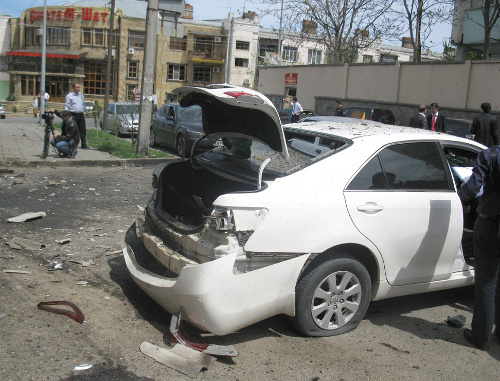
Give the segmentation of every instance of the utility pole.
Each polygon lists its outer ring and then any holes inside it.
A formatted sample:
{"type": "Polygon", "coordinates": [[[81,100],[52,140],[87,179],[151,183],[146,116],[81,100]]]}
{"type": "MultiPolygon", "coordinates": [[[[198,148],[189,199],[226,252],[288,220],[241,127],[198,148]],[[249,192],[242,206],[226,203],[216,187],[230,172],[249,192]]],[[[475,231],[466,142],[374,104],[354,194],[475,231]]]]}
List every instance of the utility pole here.
{"type": "Polygon", "coordinates": [[[105,100],[103,110],[103,127],[104,131],[107,131],[108,113],[109,98],[110,80],[111,76],[112,56],[114,36],[113,37],[114,31],[114,20],[115,0],[111,0],[111,10],[110,27],[108,37],[108,50],[106,72],[105,95],[105,100]]]}
{"type": "Polygon", "coordinates": [[[157,26],[158,20],[159,0],[148,0],[147,16],[146,21],[146,33],[141,90],[141,102],[139,122],[139,130],[137,148],[137,153],[146,156],[148,155],[150,129],[152,111],[155,70],[155,62],[157,39],[157,26]]]}
{"type": "Polygon", "coordinates": [[[281,0],[281,4],[280,23],[278,40],[278,56],[281,57],[282,53],[282,28],[283,12],[284,2],[285,1],[281,0]]]}
{"type": "MultiPolygon", "coordinates": [[[[42,42],[41,65],[41,70],[40,89],[40,93],[36,96],[40,101],[40,109],[39,118],[40,124],[42,120],[42,116],[45,112],[45,97],[41,98],[40,95],[42,91],[45,92],[45,86],[46,64],[46,42],[47,20],[47,0],[44,0],[43,24],[42,37],[42,42]]],[[[35,90],[36,92],[36,87],[35,90]]]]}
{"type": "Polygon", "coordinates": [[[227,52],[227,67],[225,79],[225,82],[229,84],[231,83],[231,78],[232,56],[233,43],[234,27],[234,15],[233,13],[229,13],[230,21],[230,33],[227,52]]]}

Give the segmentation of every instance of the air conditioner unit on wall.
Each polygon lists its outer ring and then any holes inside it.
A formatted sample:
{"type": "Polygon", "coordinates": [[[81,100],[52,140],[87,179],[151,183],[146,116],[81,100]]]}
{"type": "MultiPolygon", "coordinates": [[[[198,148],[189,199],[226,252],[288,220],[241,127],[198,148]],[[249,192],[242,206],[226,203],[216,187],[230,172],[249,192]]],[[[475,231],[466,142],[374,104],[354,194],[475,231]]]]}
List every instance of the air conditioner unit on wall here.
{"type": "Polygon", "coordinates": [[[128,54],[134,55],[133,54],[135,53],[135,49],[133,48],[129,48],[128,50],[128,54]]]}
{"type": "Polygon", "coordinates": [[[250,84],[250,80],[248,79],[244,79],[244,83],[243,81],[244,85],[249,85],[250,84]]]}
{"type": "Polygon", "coordinates": [[[214,42],[219,43],[222,41],[221,37],[214,37],[214,42]]]}
{"type": "Polygon", "coordinates": [[[212,69],[213,73],[220,73],[220,68],[218,67],[213,67],[212,69]]]}
{"type": "Polygon", "coordinates": [[[41,29],[36,29],[36,35],[38,36],[42,36],[43,34],[43,29],[39,28],[41,29]]]}

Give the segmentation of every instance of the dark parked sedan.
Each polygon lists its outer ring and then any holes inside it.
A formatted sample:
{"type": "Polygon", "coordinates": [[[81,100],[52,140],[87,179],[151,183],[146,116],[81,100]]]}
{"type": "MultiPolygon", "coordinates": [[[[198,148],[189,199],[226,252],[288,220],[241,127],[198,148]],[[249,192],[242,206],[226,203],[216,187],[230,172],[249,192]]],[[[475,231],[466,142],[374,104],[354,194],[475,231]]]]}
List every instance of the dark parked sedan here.
{"type": "Polygon", "coordinates": [[[386,109],[366,107],[357,106],[355,107],[344,107],[345,116],[359,119],[363,119],[377,121],[386,124],[396,125],[395,117],[391,110],[386,109]]]}
{"type": "MultiPolygon", "coordinates": [[[[202,110],[200,106],[181,107],[178,103],[164,104],[154,116],[152,120],[150,134],[150,147],[161,146],[175,149],[180,156],[189,156],[194,143],[204,135],[202,121],[202,110]]],[[[196,146],[202,149],[212,149],[214,145],[207,137],[196,146]]]]}
{"type": "Polygon", "coordinates": [[[473,139],[474,135],[470,131],[472,123],[471,120],[464,119],[446,118],[446,132],[453,135],[470,139],[473,139]]]}

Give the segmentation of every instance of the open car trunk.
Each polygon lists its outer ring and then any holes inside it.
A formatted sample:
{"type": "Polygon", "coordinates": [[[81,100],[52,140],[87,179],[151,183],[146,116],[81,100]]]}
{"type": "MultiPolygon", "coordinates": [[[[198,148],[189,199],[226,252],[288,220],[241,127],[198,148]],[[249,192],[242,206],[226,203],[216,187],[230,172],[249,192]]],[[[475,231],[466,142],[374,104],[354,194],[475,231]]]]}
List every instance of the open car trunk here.
{"type": "Polygon", "coordinates": [[[194,169],[189,160],[170,164],[164,168],[159,177],[156,198],[154,204],[155,214],[161,219],[171,224],[178,230],[185,233],[193,233],[202,229],[205,221],[204,216],[209,216],[212,210],[212,205],[215,199],[223,194],[242,191],[255,191],[257,185],[223,177],[204,168],[194,169]]]}

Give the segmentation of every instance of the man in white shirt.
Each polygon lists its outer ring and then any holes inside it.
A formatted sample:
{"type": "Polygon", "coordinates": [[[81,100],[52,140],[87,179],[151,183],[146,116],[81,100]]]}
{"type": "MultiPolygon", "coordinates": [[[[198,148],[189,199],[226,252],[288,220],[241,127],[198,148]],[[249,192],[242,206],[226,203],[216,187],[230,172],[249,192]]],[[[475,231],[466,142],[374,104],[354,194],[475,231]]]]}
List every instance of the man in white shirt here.
{"type": "Polygon", "coordinates": [[[297,101],[297,97],[293,97],[292,102],[292,108],[291,123],[295,123],[299,122],[300,118],[300,114],[303,110],[302,106],[297,101]]]}
{"type": "Polygon", "coordinates": [[[81,148],[89,148],[86,143],[86,125],[84,113],[86,113],[86,107],[84,101],[84,97],[82,93],[80,93],[80,84],[74,82],[73,87],[73,91],[67,94],[65,100],[65,110],[70,111],[77,124],[80,136],[81,144],[81,148]]]}

